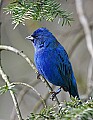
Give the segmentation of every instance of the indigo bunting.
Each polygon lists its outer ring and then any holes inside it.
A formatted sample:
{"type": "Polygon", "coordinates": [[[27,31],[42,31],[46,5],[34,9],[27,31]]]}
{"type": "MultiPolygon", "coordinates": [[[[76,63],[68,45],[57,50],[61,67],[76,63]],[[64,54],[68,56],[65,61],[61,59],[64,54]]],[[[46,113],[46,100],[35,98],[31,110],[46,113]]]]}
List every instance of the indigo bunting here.
{"type": "Polygon", "coordinates": [[[56,86],[60,86],[60,88],[56,91],[54,92],[52,96],[54,100],[55,95],[59,93],[61,90],[62,87],[64,91],[69,92],[70,96],[76,97],[79,98],[79,96],[76,81],[72,68],[72,66],[69,60],[67,53],[64,48],[57,40],[51,32],[47,29],[42,27],[33,32],[33,34],[27,37],[26,38],[32,41],[35,51],[34,60],[36,67],[41,75],[47,80],[51,83],[56,86]]]}

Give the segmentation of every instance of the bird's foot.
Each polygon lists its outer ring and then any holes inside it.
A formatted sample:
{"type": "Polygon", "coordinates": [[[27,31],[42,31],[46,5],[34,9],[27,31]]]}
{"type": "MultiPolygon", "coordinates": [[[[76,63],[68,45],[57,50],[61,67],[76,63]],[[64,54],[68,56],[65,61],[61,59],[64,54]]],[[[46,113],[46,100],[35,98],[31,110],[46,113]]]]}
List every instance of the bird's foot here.
{"type": "Polygon", "coordinates": [[[57,94],[55,91],[54,91],[51,96],[52,101],[54,101],[57,94]]]}
{"type": "Polygon", "coordinates": [[[53,94],[51,96],[52,101],[53,101],[57,94],[61,91],[61,87],[56,91],[52,91],[49,93],[53,94]]]}

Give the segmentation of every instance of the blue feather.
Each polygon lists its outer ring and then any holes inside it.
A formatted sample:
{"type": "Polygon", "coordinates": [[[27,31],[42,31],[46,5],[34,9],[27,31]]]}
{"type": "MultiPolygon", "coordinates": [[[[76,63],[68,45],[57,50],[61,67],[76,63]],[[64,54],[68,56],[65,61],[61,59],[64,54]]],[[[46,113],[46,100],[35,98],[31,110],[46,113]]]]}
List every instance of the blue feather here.
{"type": "Polygon", "coordinates": [[[34,58],[35,64],[40,74],[51,83],[57,86],[60,86],[64,91],[69,92],[70,96],[77,97],[79,98],[79,96],[76,81],[72,68],[72,66],[69,60],[67,53],[64,48],[57,40],[51,32],[49,32],[49,30],[45,28],[39,28],[31,35],[33,38],[33,45],[35,49],[35,54],[34,58]]]}

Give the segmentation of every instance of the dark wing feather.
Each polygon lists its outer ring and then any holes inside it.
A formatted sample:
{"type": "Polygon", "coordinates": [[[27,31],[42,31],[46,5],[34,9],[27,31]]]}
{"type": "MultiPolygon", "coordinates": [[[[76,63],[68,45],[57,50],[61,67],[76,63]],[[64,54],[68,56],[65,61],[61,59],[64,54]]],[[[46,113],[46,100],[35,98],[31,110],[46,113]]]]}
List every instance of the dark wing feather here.
{"type": "Polygon", "coordinates": [[[64,47],[60,45],[57,50],[58,56],[60,57],[59,61],[60,59],[59,71],[61,75],[62,76],[64,81],[65,81],[67,89],[66,87],[65,89],[63,85],[63,89],[66,91],[69,91],[70,97],[72,94],[73,97],[77,96],[79,98],[77,87],[76,81],[74,75],[71,64],[69,60],[68,56],[64,48],[62,48],[64,47]]]}
{"type": "Polygon", "coordinates": [[[60,64],[58,66],[58,72],[59,70],[61,77],[62,75],[62,78],[64,81],[66,85],[66,89],[63,85],[63,89],[66,91],[70,91],[71,90],[72,78],[73,71],[72,70],[71,64],[69,60],[68,56],[65,50],[61,45],[60,48],[59,46],[57,50],[59,62],[60,64]]]}

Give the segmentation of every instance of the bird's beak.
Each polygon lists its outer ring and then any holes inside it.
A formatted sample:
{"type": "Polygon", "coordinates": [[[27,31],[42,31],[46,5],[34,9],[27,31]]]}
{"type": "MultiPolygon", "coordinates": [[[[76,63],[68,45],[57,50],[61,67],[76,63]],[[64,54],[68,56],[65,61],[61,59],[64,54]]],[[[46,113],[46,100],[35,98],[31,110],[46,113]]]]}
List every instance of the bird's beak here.
{"type": "Polygon", "coordinates": [[[33,43],[34,39],[34,36],[33,38],[30,34],[30,36],[27,36],[26,39],[31,40],[33,43]]]}

